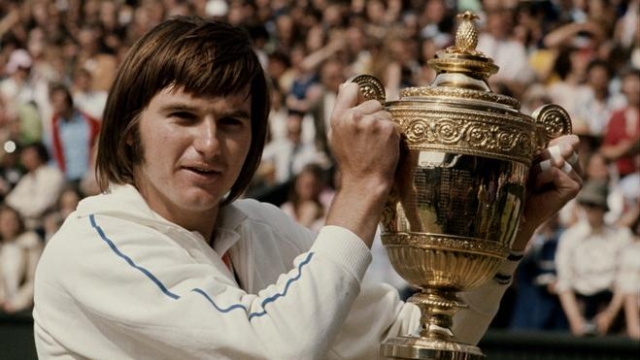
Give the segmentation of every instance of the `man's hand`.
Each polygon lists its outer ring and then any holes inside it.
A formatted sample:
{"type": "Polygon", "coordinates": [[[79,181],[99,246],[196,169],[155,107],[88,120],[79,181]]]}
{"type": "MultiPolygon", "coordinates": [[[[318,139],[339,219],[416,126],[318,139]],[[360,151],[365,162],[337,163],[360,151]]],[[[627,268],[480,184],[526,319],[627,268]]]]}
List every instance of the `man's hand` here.
{"type": "Polygon", "coordinates": [[[531,236],[537,227],[560,210],[565,204],[576,196],[580,190],[583,182],[582,177],[583,170],[578,159],[579,139],[576,135],[568,135],[552,140],[547,148],[538,157],[534,162],[531,169],[528,185],[529,189],[519,233],[513,245],[512,249],[516,251],[523,251],[531,236]]]}
{"type": "Polygon", "coordinates": [[[384,203],[393,184],[394,175],[398,160],[400,135],[390,115],[379,102],[371,100],[360,103],[361,97],[358,85],[354,83],[348,83],[341,86],[331,118],[329,141],[340,172],[338,190],[327,218],[327,224],[342,226],[358,234],[370,247],[384,203]]]}

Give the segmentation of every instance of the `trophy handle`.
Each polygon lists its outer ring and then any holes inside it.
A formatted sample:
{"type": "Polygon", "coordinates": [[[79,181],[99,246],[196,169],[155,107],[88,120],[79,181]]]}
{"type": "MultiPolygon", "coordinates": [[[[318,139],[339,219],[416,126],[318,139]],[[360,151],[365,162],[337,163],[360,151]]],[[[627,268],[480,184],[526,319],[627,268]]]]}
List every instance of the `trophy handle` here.
{"type": "Polygon", "coordinates": [[[572,133],[572,128],[571,119],[568,113],[560,106],[553,104],[547,104],[538,108],[533,112],[532,116],[535,120],[536,125],[537,151],[544,149],[550,141],[563,135],[567,135],[572,133]]]}
{"type": "Polygon", "coordinates": [[[379,79],[374,76],[364,74],[366,75],[358,75],[351,78],[346,83],[353,82],[359,85],[360,91],[365,101],[370,100],[378,100],[384,107],[386,102],[386,95],[384,87],[382,83],[379,79]]]}

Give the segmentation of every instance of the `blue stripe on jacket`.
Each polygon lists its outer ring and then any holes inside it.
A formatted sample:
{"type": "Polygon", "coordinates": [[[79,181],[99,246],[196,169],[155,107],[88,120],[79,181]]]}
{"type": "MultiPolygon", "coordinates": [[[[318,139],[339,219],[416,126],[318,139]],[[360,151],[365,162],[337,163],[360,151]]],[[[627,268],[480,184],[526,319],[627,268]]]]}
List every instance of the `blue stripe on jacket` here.
{"type": "MultiPolygon", "coordinates": [[[[295,277],[291,278],[287,281],[283,290],[281,293],[277,293],[263,300],[261,304],[262,310],[258,312],[248,312],[248,309],[242,304],[235,304],[225,308],[218,306],[212,297],[208,295],[205,291],[199,288],[195,288],[190,290],[201,295],[218,311],[222,313],[228,313],[236,309],[241,309],[246,312],[249,320],[268,314],[265,308],[267,304],[274,302],[279,298],[285,296],[293,283],[301,278],[302,272],[302,268],[309,263],[314,253],[309,253],[305,259],[297,267],[298,273],[295,277]]],[[[147,269],[137,264],[128,256],[120,251],[113,241],[106,236],[103,230],[97,223],[95,219],[95,213],[89,216],[91,225],[97,232],[102,240],[106,243],[115,254],[124,260],[127,264],[141,272],[146,276],[167,296],[175,300],[180,299],[181,296],[171,291],[152,273],[147,269]]]]}

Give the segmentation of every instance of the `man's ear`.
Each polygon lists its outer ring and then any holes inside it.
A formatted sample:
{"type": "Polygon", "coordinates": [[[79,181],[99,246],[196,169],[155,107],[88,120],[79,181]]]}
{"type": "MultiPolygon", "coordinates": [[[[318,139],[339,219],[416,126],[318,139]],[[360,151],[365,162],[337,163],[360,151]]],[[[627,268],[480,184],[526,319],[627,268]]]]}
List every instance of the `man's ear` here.
{"type": "Polygon", "coordinates": [[[128,132],[128,133],[125,140],[127,145],[129,146],[133,146],[133,142],[134,142],[132,134],[132,132],[128,132]]]}

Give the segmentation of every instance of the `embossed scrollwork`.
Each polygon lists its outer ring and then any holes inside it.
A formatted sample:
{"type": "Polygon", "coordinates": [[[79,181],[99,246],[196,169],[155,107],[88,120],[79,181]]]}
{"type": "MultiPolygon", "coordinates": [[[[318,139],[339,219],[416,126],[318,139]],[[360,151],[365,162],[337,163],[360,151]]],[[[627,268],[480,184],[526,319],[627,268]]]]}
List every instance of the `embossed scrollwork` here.
{"type": "Polygon", "coordinates": [[[383,84],[376,77],[369,75],[358,75],[348,80],[347,82],[353,82],[358,84],[362,95],[365,100],[375,100],[379,101],[383,105],[385,105],[386,99],[386,95],[383,84]]]}
{"type": "Polygon", "coordinates": [[[535,120],[538,127],[539,147],[542,148],[551,140],[560,136],[570,134],[572,131],[571,119],[567,112],[560,106],[553,104],[547,104],[536,109],[532,115],[535,120]]]}
{"type": "Polygon", "coordinates": [[[422,141],[433,142],[433,134],[428,123],[419,119],[408,122],[409,125],[406,130],[405,134],[408,140],[414,142],[418,142],[422,141]]]}
{"type": "Polygon", "coordinates": [[[445,144],[452,144],[458,142],[461,138],[464,132],[463,127],[460,123],[461,122],[446,118],[443,118],[438,121],[437,126],[437,133],[441,142],[445,144]]]}
{"type": "Polygon", "coordinates": [[[472,126],[470,126],[467,132],[467,142],[471,145],[475,147],[486,148],[491,148],[492,135],[488,128],[480,124],[475,124],[472,126]]]}

